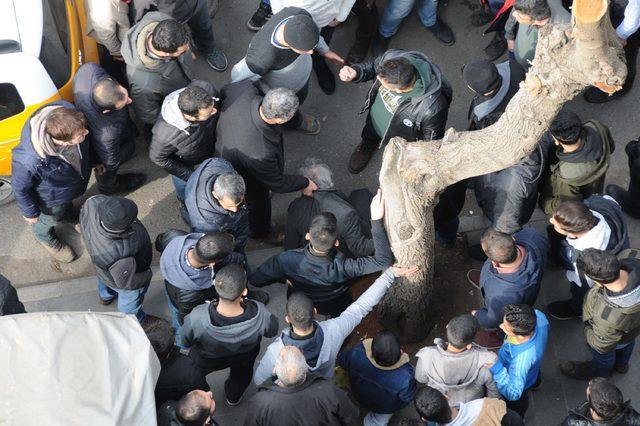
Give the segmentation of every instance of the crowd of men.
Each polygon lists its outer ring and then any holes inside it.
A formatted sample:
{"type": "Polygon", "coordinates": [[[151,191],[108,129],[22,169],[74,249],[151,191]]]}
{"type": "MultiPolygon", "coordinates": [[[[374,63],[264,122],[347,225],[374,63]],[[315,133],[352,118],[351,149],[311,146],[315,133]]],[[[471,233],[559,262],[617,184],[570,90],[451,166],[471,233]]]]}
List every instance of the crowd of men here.
{"type": "MultiPolygon", "coordinates": [[[[423,424],[462,425],[522,425],[531,394],[543,381],[540,371],[552,318],[562,320],[582,319],[591,360],[562,362],[559,370],[569,378],[588,381],[586,401],[570,412],[563,425],[640,425],[640,416],[607,377],[627,372],[640,326],[640,253],[630,247],[626,214],[640,218],[640,140],[626,145],[632,182],[627,190],[604,182],[615,143],[607,126],[596,119],[584,120],[566,108],[557,115],[535,150],[514,166],[453,185],[442,194],[434,212],[437,239],[448,246],[454,243],[467,188],[472,188],[489,226],[478,245],[468,249],[484,265],[467,273],[468,282],[483,295],[483,306],[448,321],[445,338],[418,351],[415,368],[394,333],[384,330],[348,349],[344,342],[399,277],[416,274],[418,265],[396,265],[384,225],[385,196],[362,188],[346,196],[335,187],[330,166],[309,158],[297,174],[285,174],[283,140],[288,130],[314,135],[321,131],[319,119],[301,111],[313,69],[325,94],[336,90],[335,77],[326,60],[341,66],[337,77],[344,82],[373,82],[362,110],[368,113],[361,139],[347,163],[351,173],[360,173],[379,149],[397,135],[411,142],[442,138],[453,93],[446,76],[425,53],[388,48],[390,39],[414,6],[414,0],[389,0],[379,23],[375,1],[263,0],[246,25],[256,32],[243,59],[233,66],[230,83],[219,89],[193,75],[194,50],[217,72],[227,69],[227,59],[215,43],[207,0],[86,0],[89,33],[102,46],[102,66],[89,62],[79,69],[73,81],[75,104],[57,100],[36,110],[24,125],[20,143],[13,151],[13,185],[18,206],[38,242],[59,262],[73,262],[78,255],[55,231],[60,222],[76,223],[97,273],[99,302],[137,317],[162,365],[155,393],[160,425],[210,425],[216,405],[205,376],[214,371],[230,369],[223,392],[228,405],[239,405],[252,381],[258,389],[246,404],[245,425],[387,425],[394,414],[412,403],[423,424]],[[138,216],[137,204],[121,195],[141,187],[147,179],[143,173],[118,173],[121,165],[133,156],[139,126],[151,161],[170,175],[188,232],[171,228],[152,239],[138,216]],[[546,314],[534,308],[548,262],[564,267],[572,298],[548,304],[546,314]],[[144,313],[143,302],[151,280],[153,246],[158,252],[172,323],[144,313]],[[355,41],[346,61],[330,49],[331,34],[352,10],[359,20],[355,41]],[[249,238],[284,246],[285,250],[250,270],[245,251],[249,238]],[[271,226],[271,193],[302,193],[289,206],[284,231],[271,226]],[[268,294],[257,288],[286,282],[286,312],[270,313],[268,294]],[[526,225],[537,205],[550,217],[546,235],[526,225]],[[349,286],[356,278],[382,273],[355,301],[349,286]],[[84,195],[93,169],[100,191],[77,208],[72,201],[84,195]],[[273,339],[259,360],[261,339],[273,339]],[[289,326],[279,331],[279,315],[289,326]],[[348,384],[350,396],[336,383],[348,384]]],[[[510,59],[497,63],[480,58],[463,64],[462,79],[475,96],[469,108],[469,131],[483,129],[498,120],[522,81],[535,53],[539,27],[567,22],[570,14],[557,0],[516,0],[503,32],[510,59]]],[[[640,22],[639,1],[629,0],[627,7],[611,2],[611,18],[624,45],[630,71],[623,92],[607,99],[593,87],[584,94],[590,102],[604,102],[627,93],[633,83],[640,22]]],[[[454,44],[454,33],[436,13],[436,1],[421,0],[418,9],[421,22],[444,44],[454,44]]],[[[25,312],[13,288],[2,279],[0,296],[2,315],[25,312]]]]}

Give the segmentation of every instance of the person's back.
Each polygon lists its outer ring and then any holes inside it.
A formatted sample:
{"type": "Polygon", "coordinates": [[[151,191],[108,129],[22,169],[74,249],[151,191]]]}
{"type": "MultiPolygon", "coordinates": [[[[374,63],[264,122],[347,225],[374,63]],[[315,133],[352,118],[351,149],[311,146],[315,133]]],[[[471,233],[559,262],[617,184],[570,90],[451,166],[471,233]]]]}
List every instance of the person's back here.
{"type": "Polygon", "coordinates": [[[0,316],[8,315],[25,313],[25,307],[20,301],[16,290],[4,276],[0,275],[0,316]]]}
{"type": "Polygon", "coordinates": [[[213,398],[212,392],[208,392],[201,390],[194,390],[181,397],[178,401],[172,400],[166,402],[158,408],[158,416],[157,420],[158,426],[193,426],[218,425],[212,418],[216,408],[216,404],[213,398]]]}

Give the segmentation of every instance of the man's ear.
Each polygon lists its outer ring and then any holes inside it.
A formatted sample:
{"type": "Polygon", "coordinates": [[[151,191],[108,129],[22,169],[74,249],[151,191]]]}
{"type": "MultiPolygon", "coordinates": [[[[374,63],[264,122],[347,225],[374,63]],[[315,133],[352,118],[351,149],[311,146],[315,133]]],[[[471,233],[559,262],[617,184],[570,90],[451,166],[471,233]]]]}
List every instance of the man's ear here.
{"type": "Polygon", "coordinates": [[[443,394],[443,395],[446,400],[450,400],[449,396],[445,394],[443,394]]]}
{"type": "Polygon", "coordinates": [[[214,115],[218,113],[218,109],[214,107],[212,110],[211,116],[212,115],[214,115]]]}
{"type": "Polygon", "coordinates": [[[248,292],[248,288],[245,287],[245,288],[242,293],[242,296],[245,297],[247,296],[248,292]]]}
{"type": "Polygon", "coordinates": [[[313,314],[314,312],[314,317],[317,316],[317,310],[314,306],[313,314]]]}
{"type": "Polygon", "coordinates": [[[338,247],[339,245],[339,240],[336,240],[334,243],[334,247],[338,247]]]}
{"type": "Polygon", "coordinates": [[[110,110],[105,109],[101,112],[104,114],[106,114],[110,112],[110,110]]]}
{"type": "Polygon", "coordinates": [[[291,324],[291,322],[288,316],[289,315],[285,315],[285,321],[287,324],[291,324]]]}
{"type": "Polygon", "coordinates": [[[306,241],[310,241],[311,238],[310,233],[307,232],[305,235],[305,239],[306,241]]]}

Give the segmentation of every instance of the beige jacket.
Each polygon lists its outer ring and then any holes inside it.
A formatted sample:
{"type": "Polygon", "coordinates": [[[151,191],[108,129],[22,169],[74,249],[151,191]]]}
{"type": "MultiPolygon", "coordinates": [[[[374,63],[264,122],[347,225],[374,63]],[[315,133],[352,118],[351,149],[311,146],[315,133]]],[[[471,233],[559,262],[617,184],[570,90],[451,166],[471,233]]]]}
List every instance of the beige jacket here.
{"type": "Polygon", "coordinates": [[[87,34],[98,42],[106,47],[111,55],[117,56],[121,56],[121,43],[130,27],[128,13],[129,9],[129,5],[121,0],[84,0],[87,16],[87,34]]]}

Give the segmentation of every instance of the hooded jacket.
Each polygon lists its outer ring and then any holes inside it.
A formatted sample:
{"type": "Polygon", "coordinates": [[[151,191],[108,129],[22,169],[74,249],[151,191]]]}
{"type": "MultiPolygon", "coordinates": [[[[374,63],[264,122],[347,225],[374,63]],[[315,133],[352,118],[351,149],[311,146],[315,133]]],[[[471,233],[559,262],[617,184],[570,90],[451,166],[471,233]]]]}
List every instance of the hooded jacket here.
{"type": "Polygon", "coordinates": [[[568,416],[564,420],[561,426],[640,426],[640,414],[630,405],[630,401],[625,402],[623,407],[618,415],[609,420],[593,420],[590,415],[590,405],[589,401],[585,401],[569,412],[568,416]]]}
{"type": "MultiPolygon", "coordinates": [[[[377,305],[393,282],[394,278],[393,270],[389,268],[353,303],[338,317],[316,323],[316,326],[322,330],[322,345],[315,363],[309,366],[311,371],[328,378],[333,378],[335,364],[338,353],[344,341],[368,313],[377,305]]],[[[254,374],[253,381],[257,386],[272,376],[274,367],[280,351],[284,347],[283,338],[290,335],[290,329],[284,329],[279,337],[269,345],[254,374]]]]}
{"type": "Polygon", "coordinates": [[[370,411],[378,413],[392,414],[406,406],[413,400],[416,388],[413,366],[409,363],[409,356],[403,352],[398,362],[390,366],[380,366],[374,359],[371,347],[373,339],[367,339],[351,349],[341,352],[337,360],[339,366],[346,370],[349,376],[350,389],[358,403],[370,411]]]}
{"type": "Polygon", "coordinates": [[[141,288],[149,284],[152,274],[150,267],[152,256],[152,249],[149,235],[143,224],[136,219],[127,231],[119,233],[109,231],[102,226],[100,222],[99,214],[104,208],[103,204],[109,198],[104,195],[97,195],[88,199],[84,204],[80,212],[80,223],[82,236],[99,278],[109,286],[117,289],[134,290],[141,288]]]}
{"type": "Polygon", "coordinates": [[[257,308],[257,315],[242,322],[221,326],[213,325],[209,310],[216,308],[208,302],[194,308],[185,318],[181,332],[183,343],[194,352],[191,356],[194,360],[223,358],[246,353],[256,349],[259,345],[263,336],[270,338],[275,336],[278,331],[278,320],[276,316],[270,313],[262,303],[245,298],[245,304],[254,304],[257,308]]]}
{"type": "MultiPolygon", "coordinates": [[[[210,117],[205,122],[190,122],[185,119],[178,106],[178,100],[180,93],[186,88],[182,88],[167,95],[162,104],[161,113],[153,127],[151,144],[149,150],[149,156],[152,162],[166,170],[169,174],[173,175],[185,181],[189,179],[194,167],[214,155],[215,129],[218,118],[217,113],[210,117]]],[[[194,80],[190,85],[198,86],[204,89],[215,100],[219,95],[217,90],[209,83],[199,80],[194,80]]]]}
{"type": "Polygon", "coordinates": [[[440,139],[444,134],[449,107],[452,97],[452,88],[437,65],[421,52],[413,51],[409,52],[398,49],[391,49],[373,60],[350,66],[358,73],[353,82],[360,82],[375,80],[369,92],[365,103],[360,113],[368,111],[374,102],[381,84],[376,78],[375,68],[378,64],[392,58],[403,57],[410,61],[423,81],[430,81],[429,85],[424,88],[424,93],[406,100],[398,106],[391,119],[388,127],[381,139],[381,146],[385,144],[393,137],[401,137],[408,141],[440,139]]]}
{"type": "Polygon", "coordinates": [[[12,152],[12,185],[17,203],[23,216],[28,218],[39,217],[42,208],[49,208],[65,204],[82,195],[86,190],[91,172],[91,165],[89,156],[90,134],[78,145],[66,147],[62,150],[53,144],[50,137],[44,131],[46,118],[55,108],[62,107],[76,109],[73,105],[65,101],[55,101],[36,110],[26,122],[22,129],[20,143],[12,152]]]}
{"type": "Polygon", "coordinates": [[[496,361],[496,354],[476,346],[459,353],[448,352],[438,345],[422,348],[417,352],[416,377],[417,381],[432,387],[447,395],[452,403],[460,402],[464,403],[485,397],[496,398],[501,397],[492,376],[485,364],[496,361]]]}
{"type": "Polygon", "coordinates": [[[309,372],[304,382],[300,385],[289,387],[280,387],[271,380],[266,381],[259,386],[255,395],[250,399],[244,423],[245,426],[336,426],[357,425],[360,421],[359,411],[344,391],[340,390],[331,380],[309,372]]]}
{"type": "MultiPolygon", "coordinates": [[[[604,182],[609,165],[611,155],[615,149],[615,143],[608,128],[596,120],[590,120],[585,123],[581,135],[583,145],[577,152],[565,153],[559,148],[555,149],[557,162],[550,167],[550,173],[541,188],[540,207],[550,216],[557,205],[566,200],[581,200],[589,197],[594,194],[603,192],[604,182]]],[[[545,139],[551,140],[551,136],[546,134],[545,139]]]]}
{"type": "Polygon", "coordinates": [[[154,124],[160,113],[161,106],[165,96],[179,89],[187,86],[193,78],[193,67],[194,61],[190,51],[183,53],[179,58],[166,62],[154,59],[148,56],[146,43],[158,22],[173,18],[161,12],[149,12],[134,26],[130,28],[122,44],[121,52],[126,64],[127,77],[130,85],[130,94],[137,117],[144,123],[150,125],[154,124]]]}
{"type": "Polygon", "coordinates": [[[24,313],[26,312],[24,306],[19,300],[16,289],[11,284],[4,276],[0,275],[0,316],[24,313]]]}
{"type": "Polygon", "coordinates": [[[614,350],[617,345],[632,342],[640,333],[640,259],[622,257],[621,262],[621,267],[629,273],[626,287],[621,293],[613,294],[604,287],[595,286],[587,293],[583,306],[583,321],[586,340],[590,347],[599,352],[604,353],[614,350]]]}
{"type": "Polygon", "coordinates": [[[233,235],[235,240],[235,251],[243,251],[249,236],[248,212],[244,202],[237,212],[232,212],[224,209],[215,198],[212,193],[214,183],[220,175],[234,171],[232,165],[227,161],[221,158],[211,158],[203,162],[191,175],[187,183],[185,202],[188,212],[192,232],[224,232],[233,235]]]}
{"type": "Polygon", "coordinates": [[[533,306],[537,297],[547,260],[547,255],[549,248],[549,243],[546,236],[532,228],[526,228],[514,235],[516,245],[525,249],[526,253],[517,271],[510,273],[499,273],[490,260],[485,261],[481,271],[480,284],[485,306],[477,311],[475,315],[479,322],[481,327],[492,329],[497,328],[502,321],[503,314],[502,310],[505,305],[523,303],[533,306]]]}
{"type": "Polygon", "coordinates": [[[222,90],[222,105],[216,133],[216,153],[231,163],[234,168],[245,180],[248,188],[257,185],[268,189],[276,193],[285,193],[298,191],[308,186],[308,179],[300,175],[290,175],[284,173],[285,160],[281,126],[267,124],[260,117],[259,110],[262,100],[257,88],[247,81],[226,85],[222,90]]]}

